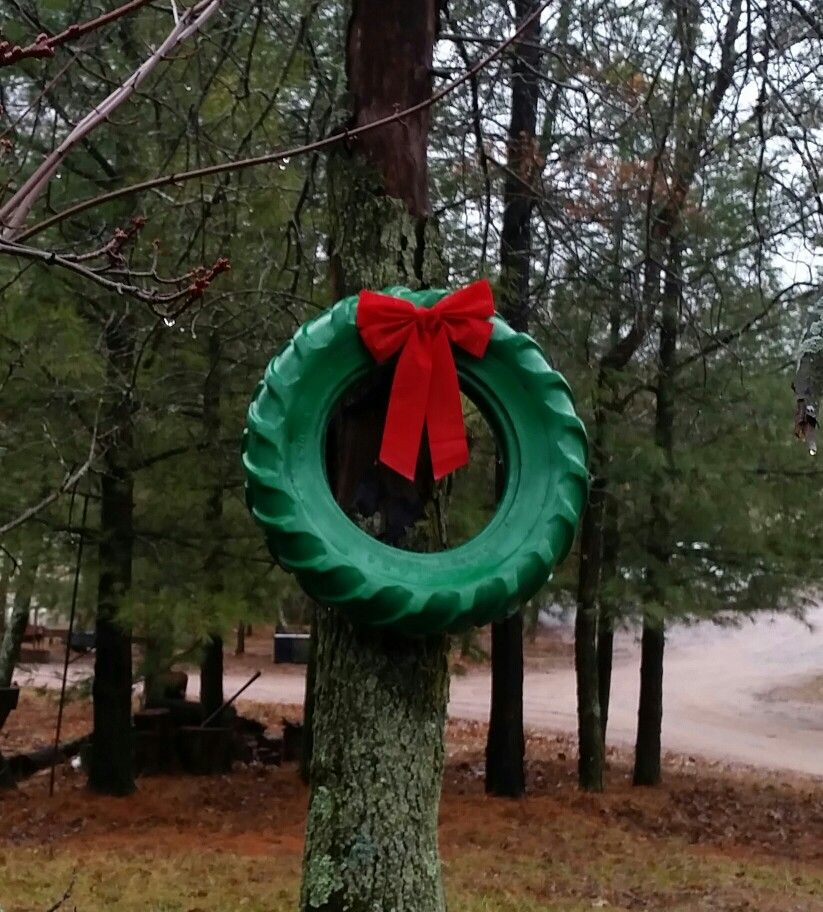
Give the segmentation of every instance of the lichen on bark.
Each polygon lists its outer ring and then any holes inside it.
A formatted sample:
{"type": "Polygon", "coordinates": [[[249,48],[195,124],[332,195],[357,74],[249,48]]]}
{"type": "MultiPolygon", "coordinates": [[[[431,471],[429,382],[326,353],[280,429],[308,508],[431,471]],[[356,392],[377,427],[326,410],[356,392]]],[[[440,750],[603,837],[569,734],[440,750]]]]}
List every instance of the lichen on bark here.
{"type": "Polygon", "coordinates": [[[405,285],[410,288],[441,285],[445,283],[446,269],[436,223],[430,218],[416,216],[407,209],[403,202],[385,194],[377,170],[362,158],[345,152],[331,155],[328,168],[332,276],[335,296],[340,297],[364,288],[379,289],[394,285],[405,285]]]}
{"type": "Polygon", "coordinates": [[[311,772],[312,796],[308,823],[301,909],[328,912],[438,912],[444,908],[437,843],[437,813],[444,758],[443,734],[448,693],[448,675],[444,637],[412,640],[378,631],[355,629],[338,612],[318,609],[318,673],[315,692],[314,743],[311,772]]]}

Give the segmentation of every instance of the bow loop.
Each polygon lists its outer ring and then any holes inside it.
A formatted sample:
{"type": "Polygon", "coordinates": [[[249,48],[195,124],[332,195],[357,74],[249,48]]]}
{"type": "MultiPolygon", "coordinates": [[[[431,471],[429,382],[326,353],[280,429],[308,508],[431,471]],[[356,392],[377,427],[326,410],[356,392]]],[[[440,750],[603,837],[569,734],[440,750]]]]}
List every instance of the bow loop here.
{"type": "Polygon", "coordinates": [[[468,463],[468,453],[457,372],[450,344],[457,345],[475,357],[484,357],[493,329],[489,319],[494,313],[493,295],[488,281],[481,280],[446,296],[430,308],[416,307],[409,301],[365,290],[359,296],[356,321],[363,342],[379,363],[400,352],[393,380],[379,460],[413,481],[424,425],[427,430],[435,480],[468,463]]]}

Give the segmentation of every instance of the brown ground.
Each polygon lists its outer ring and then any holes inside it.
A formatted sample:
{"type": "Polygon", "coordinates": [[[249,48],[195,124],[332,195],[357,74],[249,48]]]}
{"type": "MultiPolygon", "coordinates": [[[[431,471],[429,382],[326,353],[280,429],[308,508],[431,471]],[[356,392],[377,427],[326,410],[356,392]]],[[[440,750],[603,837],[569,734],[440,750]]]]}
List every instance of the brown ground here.
{"type": "MultiPolygon", "coordinates": [[[[442,803],[443,845],[456,849],[479,838],[489,839],[515,815],[529,825],[573,815],[582,817],[596,830],[615,826],[650,839],[674,836],[692,845],[721,848],[734,854],[763,853],[823,865],[823,784],[820,780],[730,767],[672,756],[666,758],[665,785],[658,789],[631,788],[627,755],[611,751],[608,790],[604,795],[582,795],[575,787],[574,747],[565,736],[531,735],[528,740],[529,800],[514,804],[484,798],[482,780],[485,727],[480,723],[450,722],[448,733],[448,763],[442,803]]],[[[64,766],[59,771],[56,798],[48,800],[46,774],[41,774],[1,798],[0,844],[31,845],[68,842],[86,847],[123,845],[168,850],[194,848],[218,834],[222,845],[245,854],[300,853],[307,795],[293,768],[242,767],[229,776],[214,778],[160,777],[142,780],[137,794],[126,801],[93,796],[85,792],[83,775],[64,766]]],[[[52,728],[56,709],[55,698],[25,693],[0,736],[0,749],[7,754],[44,744],[52,728]]],[[[261,720],[275,733],[284,718],[299,719],[299,707],[241,702],[240,711],[261,720]]],[[[68,704],[64,718],[64,737],[73,738],[90,729],[90,707],[86,700],[68,704]]],[[[519,831],[518,848],[540,851],[539,828],[528,826],[519,831]],[[533,835],[539,843],[527,846],[533,835]]]]}
{"type": "MultiPolygon", "coordinates": [[[[569,912],[600,908],[629,912],[823,912],[823,780],[742,768],[673,755],[665,757],[665,784],[657,789],[635,789],[630,786],[630,755],[612,750],[606,794],[584,795],[576,788],[574,743],[567,737],[531,733],[527,741],[529,797],[517,802],[487,798],[482,786],[485,725],[474,722],[449,722],[448,761],[441,806],[440,836],[451,912],[569,912]]],[[[138,793],[124,800],[95,796],[85,791],[83,774],[64,765],[58,772],[56,796],[49,800],[47,772],[0,796],[0,908],[5,912],[45,912],[71,883],[72,897],[62,908],[86,912],[237,912],[290,912],[296,904],[308,793],[293,767],[239,767],[229,776],[203,778],[175,776],[140,779],[138,793]]],[[[0,736],[0,750],[9,754],[48,744],[53,734],[57,696],[27,691],[0,736]]],[[[240,701],[239,708],[277,733],[283,719],[298,720],[300,707],[240,701]]],[[[66,706],[63,741],[87,733],[92,725],[88,698],[77,698],[66,706]]],[[[260,666],[255,653],[237,662],[260,666]]]]}

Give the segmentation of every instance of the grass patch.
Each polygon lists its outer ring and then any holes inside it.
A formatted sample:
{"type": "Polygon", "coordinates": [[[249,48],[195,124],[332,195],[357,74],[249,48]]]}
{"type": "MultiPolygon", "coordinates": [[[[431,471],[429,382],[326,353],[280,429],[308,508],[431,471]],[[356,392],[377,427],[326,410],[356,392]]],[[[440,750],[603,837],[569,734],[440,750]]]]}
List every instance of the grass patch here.
{"type": "MultiPolygon", "coordinates": [[[[610,831],[597,844],[584,829],[564,830],[564,839],[546,843],[543,856],[518,855],[515,847],[495,852],[483,847],[446,846],[445,875],[450,910],[461,912],[572,912],[601,908],[619,912],[647,909],[671,912],[743,912],[823,911],[823,873],[782,860],[772,863],[749,859],[731,859],[670,842],[665,845],[610,831]]],[[[45,912],[73,882],[68,908],[83,912],[237,912],[293,912],[298,904],[300,856],[250,856],[214,850],[166,853],[87,850],[70,848],[7,848],[0,852],[0,906],[4,912],[45,912]]]]}
{"type": "Polygon", "coordinates": [[[205,912],[242,909],[251,912],[292,912],[296,907],[299,880],[297,859],[255,858],[212,852],[181,854],[171,857],[148,854],[126,857],[121,853],[93,852],[76,854],[61,850],[15,849],[1,853],[0,904],[5,912],[43,912],[61,897],[67,886],[73,882],[68,909],[77,908],[78,912],[96,912],[104,910],[127,912],[205,912]]]}

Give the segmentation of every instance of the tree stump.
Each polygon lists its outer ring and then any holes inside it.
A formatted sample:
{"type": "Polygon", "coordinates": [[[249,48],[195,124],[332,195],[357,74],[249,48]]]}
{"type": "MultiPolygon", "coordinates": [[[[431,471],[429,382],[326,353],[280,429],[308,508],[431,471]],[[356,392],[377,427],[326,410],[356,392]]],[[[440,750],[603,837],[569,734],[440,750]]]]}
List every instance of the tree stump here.
{"type": "Polygon", "coordinates": [[[188,773],[199,775],[212,775],[229,772],[231,768],[233,743],[233,732],[231,728],[219,727],[184,726],[178,730],[176,739],[178,755],[183,769],[188,773]]]}
{"type": "Polygon", "coordinates": [[[174,749],[174,729],[171,712],[166,708],[154,708],[140,711],[134,714],[135,744],[135,762],[137,774],[150,775],[172,772],[176,764],[176,753],[174,749]]]}

